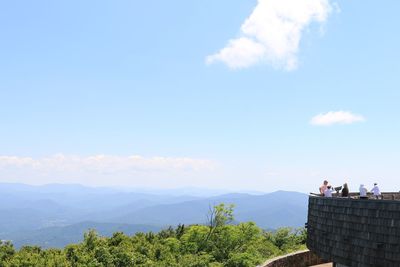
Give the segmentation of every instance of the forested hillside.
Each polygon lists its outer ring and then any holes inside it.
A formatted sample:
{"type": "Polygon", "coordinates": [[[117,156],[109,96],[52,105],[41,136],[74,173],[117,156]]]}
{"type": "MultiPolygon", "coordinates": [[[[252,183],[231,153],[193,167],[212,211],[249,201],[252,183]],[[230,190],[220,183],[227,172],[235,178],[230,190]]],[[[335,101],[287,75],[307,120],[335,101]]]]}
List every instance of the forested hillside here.
{"type": "Polygon", "coordinates": [[[93,230],[86,233],[81,243],[69,245],[62,249],[43,249],[37,246],[26,246],[17,251],[10,242],[2,242],[0,246],[0,266],[4,267],[52,266],[62,267],[95,266],[121,267],[126,266],[163,266],[202,267],[210,266],[245,267],[256,266],[271,257],[304,248],[305,236],[304,229],[294,231],[288,228],[283,228],[273,232],[265,232],[254,223],[249,222],[234,224],[233,207],[220,204],[209,211],[206,225],[196,225],[171,227],[156,233],[137,233],[131,237],[117,231],[110,237],[101,237],[93,230]]]}
{"type": "Polygon", "coordinates": [[[138,232],[156,232],[171,226],[175,227],[180,224],[190,225],[207,223],[205,218],[210,206],[222,203],[235,203],[235,223],[252,221],[263,229],[275,229],[286,226],[297,228],[303,226],[306,221],[308,196],[302,193],[281,191],[264,194],[256,194],[234,193],[219,195],[208,194],[202,190],[203,194],[187,195],[194,192],[175,189],[174,195],[170,191],[154,192],[147,192],[123,190],[110,188],[95,188],[76,185],[54,185],[34,186],[19,184],[10,184],[0,183],[0,240],[11,240],[16,248],[26,245],[37,245],[43,248],[62,248],[71,243],[78,243],[82,241],[84,232],[91,228],[97,230],[100,235],[110,237],[112,233],[122,231],[127,234],[132,235],[138,232]]]}

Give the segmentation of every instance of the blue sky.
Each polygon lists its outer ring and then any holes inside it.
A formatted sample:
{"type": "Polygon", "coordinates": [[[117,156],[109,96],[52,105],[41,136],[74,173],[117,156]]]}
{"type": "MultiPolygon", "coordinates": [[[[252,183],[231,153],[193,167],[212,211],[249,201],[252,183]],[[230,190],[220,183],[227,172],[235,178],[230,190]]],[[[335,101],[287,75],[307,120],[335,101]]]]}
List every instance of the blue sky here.
{"type": "MultiPolygon", "coordinates": [[[[299,45],[283,52],[283,56],[274,54],[274,43],[260,41],[260,35],[270,37],[271,28],[262,21],[255,21],[259,35],[249,35],[240,28],[263,3],[267,5],[259,12],[268,12],[274,0],[246,1],[231,0],[155,1],[40,1],[8,1],[0,4],[0,126],[0,181],[38,184],[55,182],[138,187],[180,187],[184,186],[271,191],[278,189],[305,191],[315,191],[322,179],[327,178],[335,185],[348,181],[353,190],[361,183],[369,184],[378,181],[383,189],[398,191],[400,171],[397,162],[400,152],[399,99],[400,38],[398,34],[400,2],[391,1],[381,4],[371,1],[340,1],[314,0],[329,5],[324,18],[310,20],[301,24],[299,45]],[[206,62],[210,56],[217,55],[233,41],[242,38],[257,41],[268,53],[255,57],[255,63],[232,67],[225,57],[206,62]],[[317,115],[330,113],[334,118],[329,127],[309,123],[317,115]],[[345,123],[338,112],[345,112],[351,119],[345,123]],[[289,68],[287,61],[296,59],[295,67],[289,68]]],[[[301,0],[306,4],[311,0],[301,0]]]]}

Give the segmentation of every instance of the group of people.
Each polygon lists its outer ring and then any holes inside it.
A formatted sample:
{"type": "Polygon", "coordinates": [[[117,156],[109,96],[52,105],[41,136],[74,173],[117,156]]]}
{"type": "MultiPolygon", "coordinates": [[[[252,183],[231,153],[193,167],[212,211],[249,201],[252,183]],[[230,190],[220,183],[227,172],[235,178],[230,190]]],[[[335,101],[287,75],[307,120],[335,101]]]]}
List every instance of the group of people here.
{"type": "MultiPolygon", "coordinates": [[[[381,193],[377,183],[374,183],[374,185],[370,192],[372,193],[375,199],[380,199],[381,197],[381,193]]],[[[360,198],[369,198],[367,197],[368,189],[363,185],[365,184],[361,184],[359,190],[360,194],[360,198]]]]}
{"type": "MultiPolygon", "coordinates": [[[[333,192],[337,191],[331,186],[327,180],[324,180],[322,185],[321,185],[319,189],[321,196],[328,197],[332,197],[332,192],[333,192]]],[[[370,191],[373,195],[375,199],[380,199],[381,197],[381,193],[377,183],[374,183],[374,187],[370,191]]],[[[359,190],[360,198],[368,198],[367,193],[368,195],[368,190],[363,183],[362,185],[361,183],[359,190]]],[[[349,197],[349,191],[348,184],[344,183],[340,193],[342,198],[343,197],[349,197]]]]}

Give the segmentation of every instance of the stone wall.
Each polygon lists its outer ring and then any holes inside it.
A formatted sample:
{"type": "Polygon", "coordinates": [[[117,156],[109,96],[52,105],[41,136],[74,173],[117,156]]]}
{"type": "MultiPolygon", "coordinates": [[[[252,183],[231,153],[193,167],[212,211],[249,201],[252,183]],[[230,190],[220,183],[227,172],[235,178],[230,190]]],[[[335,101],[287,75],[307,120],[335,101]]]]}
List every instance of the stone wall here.
{"type": "Polygon", "coordinates": [[[307,228],[308,232],[307,245],[309,249],[325,260],[339,263],[351,267],[381,267],[400,266],[400,201],[392,200],[368,200],[344,198],[332,198],[314,197],[310,196],[307,228]]]}
{"type": "MultiPolygon", "coordinates": [[[[381,198],[385,200],[400,200],[400,193],[398,192],[382,192],[381,194],[381,198]]],[[[359,198],[359,193],[357,192],[350,192],[349,195],[349,197],[354,198],[359,198]]],[[[367,192],[368,198],[373,199],[375,198],[372,193],[368,192],[368,194],[367,192]]],[[[333,197],[340,197],[341,195],[342,194],[332,193],[333,197]]],[[[315,196],[319,196],[318,194],[310,193],[315,196]]]]}
{"type": "Polygon", "coordinates": [[[304,251],[298,252],[271,259],[261,266],[264,267],[307,267],[309,266],[321,264],[326,262],[316,255],[308,250],[304,251]]]}

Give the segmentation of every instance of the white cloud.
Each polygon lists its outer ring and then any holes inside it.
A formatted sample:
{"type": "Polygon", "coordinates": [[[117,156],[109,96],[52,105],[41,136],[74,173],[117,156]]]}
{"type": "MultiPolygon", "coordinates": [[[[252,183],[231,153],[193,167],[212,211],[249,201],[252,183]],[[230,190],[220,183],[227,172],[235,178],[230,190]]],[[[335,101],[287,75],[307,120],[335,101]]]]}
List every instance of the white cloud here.
{"type": "Polygon", "coordinates": [[[29,168],[37,170],[50,171],[48,170],[59,171],[68,171],[87,170],[100,172],[105,171],[109,172],[126,171],[157,171],[180,170],[187,170],[196,171],[206,169],[210,169],[213,167],[213,163],[208,160],[195,159],[189,158],[180,158],[158,157],[147,158],[137,155],[122,157],[124,156],[97,155],[85,157],[77,156],[67,156],[62,154],[58,154],[53,156],[36,159],[29,157],[0,156],[0,169],[5,167],[22,168],[29,168]]]}
{"type": "Polygon", "coordinates": [[[310,122],[312,125],[321,126],[328,126],[336,124],[350,124],[358,122],[362,122],[366,119],[361,115],[354,114],[350,112],[346,111],[338,111],[334,112],[333,111],[326,113],[317,115],[312,118],[310,122]]]}
{"type": "Polygon", "coordinates": [[[216,169],[216,163],[210,160],[203,159],[164,157],[145,157],[136,155],[128,156],[95,155],[84,157],[59,154],[54,156],[38,158],[9,156],[0,156],[0,181],[5,182],[19,182],[40,184],[41,183],[77,183],[91,185],[128,185],[132,186],[143,185],[149,185],[156,186],[159,184],[168,185],[169,182],[179,183],[187,179],[208,174],[216,169]]]}
{"type": "Polygon", "coordinates": [[[298,61],[297,55],[303,30],[313,22],[323,23],[327,20],[328,16],[332,9],[329,0],[258,0],[258,4],[252,13],[241,26],[240,38],[230,40],[227,46],[217,53],[206,58],[206,62],[209,64],[216,62],[223,62],[231,68],[246,68],[261,62],[266,62],[271,64],[276,67],[280,67],[289,70],[297,69],[298,61]]]}
{"type": "Polygon", "coordinates": [[[224,48],[216,55],[211,56],[207,57],[207,63],[210,64],[217,60],[225,62],[229,67],[234,68],[243,68],[257,63],[261,57],[265,54],[265,47],[259,43],[252,40],[248,38],[240,38],[238,39],[230,40],[228,46],[224,48]]]}

